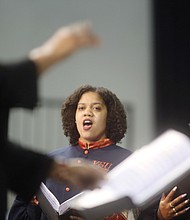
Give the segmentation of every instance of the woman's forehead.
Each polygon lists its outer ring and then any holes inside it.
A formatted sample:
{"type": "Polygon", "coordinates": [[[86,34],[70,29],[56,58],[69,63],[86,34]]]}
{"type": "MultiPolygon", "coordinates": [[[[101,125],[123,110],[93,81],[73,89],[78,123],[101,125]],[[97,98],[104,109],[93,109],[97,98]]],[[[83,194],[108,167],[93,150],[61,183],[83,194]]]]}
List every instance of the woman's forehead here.
{"type": "Polygon", "coordinates": [[[84,93],[79,100],[78,104],[88,104],[93,105],[98,104],[105,105],[104,101],[100,94],[96,92],[86,92],[88,93],[84,93]]]}

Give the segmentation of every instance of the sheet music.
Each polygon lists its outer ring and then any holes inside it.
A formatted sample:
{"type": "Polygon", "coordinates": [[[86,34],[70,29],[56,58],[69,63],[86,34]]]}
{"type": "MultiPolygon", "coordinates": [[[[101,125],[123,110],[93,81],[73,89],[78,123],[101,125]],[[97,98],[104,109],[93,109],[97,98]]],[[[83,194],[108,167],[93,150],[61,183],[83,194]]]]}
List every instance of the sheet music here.
{"type": "Polygon", "coordinates": [[[60,204],[59,202],[52,192],[48,189],[44,183],[41,183],[41,184],[40,188],[42,192],[53,208],[58,214],[59,212],[59,215],[63,214],[63,213],[69,209],[70,209],[70,202],[74,199],[76,198],[84,192],[82,192],[72,197],[64,202],[60,204]]]}
{"type": "Polygon", "coordinates": [[[162,191],[168,185],[179,178],[184,173],[189,173],[190,165],[190,139],[181,133],[170,129],[154,141],[148,145],[143,147],[135,152],[129,157],[122,162],[107,174],[107,180],[102,185],[101,189],[96,189],[90,192],[87,192],[73,203],[73,207],[78,207],[82,209],[86,209],[102,205],[118,199],[129,196],[136,205],[140,205],[162,191]]]}
{"type": "Polygon", "coordinates": [[[41,183],[41,184],[40,188],[42,192],[50,203],[51,205],[54,209],[54,210],[58,212],[59,211],[59,207],[60,205],[58,200],[57,199],[50,190],[46,187],[44,183],[41,183]]]}

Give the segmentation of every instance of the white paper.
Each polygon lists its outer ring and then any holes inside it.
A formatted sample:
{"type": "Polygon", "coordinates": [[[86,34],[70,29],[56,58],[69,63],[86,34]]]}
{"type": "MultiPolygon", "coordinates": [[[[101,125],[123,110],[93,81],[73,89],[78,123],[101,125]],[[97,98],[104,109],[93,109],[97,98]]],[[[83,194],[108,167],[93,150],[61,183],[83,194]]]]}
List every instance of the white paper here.
{"type": "Polygon", "coordinates": [[[44,183],[41,183],[40,190],[41,188],[41,191],[49,202],[55,211],[60,215],[67,211],[70,207],[70,202],[74,199],[76,198],[84,192],[82,192],[72,197],[61,204],[59,202],[52,192],[48,189],[44,183]]]}
{"type": "Polygon", "coordinates": [[[183,175],[190,172],[190,139],[181,133],[174,130],[169,130],[148,145],[143,147],[135,152],[107,174],[107,179],[102,185],[101,189],[96,189],[92,191],[87,191],[71,203],[72,207],[78,210],[84,210],[99,206],[124,197],[130,197],[133,202],[136,206],[140,206],[143,204],[148,202],[158,194],[164,191],[165,187],[169,186],[171,183],[176,181],[183,175]]]}

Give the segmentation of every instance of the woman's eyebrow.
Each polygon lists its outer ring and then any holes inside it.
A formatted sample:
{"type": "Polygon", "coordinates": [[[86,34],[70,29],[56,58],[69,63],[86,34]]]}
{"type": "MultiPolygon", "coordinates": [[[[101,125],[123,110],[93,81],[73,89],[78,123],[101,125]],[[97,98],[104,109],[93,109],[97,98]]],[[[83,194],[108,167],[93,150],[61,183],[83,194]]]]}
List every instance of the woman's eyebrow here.
{"type": "MultiPolygon", "coordinates": [[[[98,104],[103,104],[103,102],[93,102],[89,104],[93,105],[98,104]]],[[[89,103],[85,103],[79,102],[78,105],[84,105],[89,103]]]]}

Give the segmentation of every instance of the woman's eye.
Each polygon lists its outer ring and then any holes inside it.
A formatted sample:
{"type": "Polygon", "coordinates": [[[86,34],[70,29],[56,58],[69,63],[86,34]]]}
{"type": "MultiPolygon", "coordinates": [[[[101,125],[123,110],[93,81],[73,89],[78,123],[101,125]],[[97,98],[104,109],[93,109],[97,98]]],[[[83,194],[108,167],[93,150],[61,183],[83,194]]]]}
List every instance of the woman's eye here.
{"type": "Polygon", "coordinates": [[[78,107],[78,110],[84,110],[84,107],[78,107]]]}
{"type": "Polygon", "coordinates": [[[101,108],[99,107],[94,107],[94,110],[101,110],[101,108]]]}

